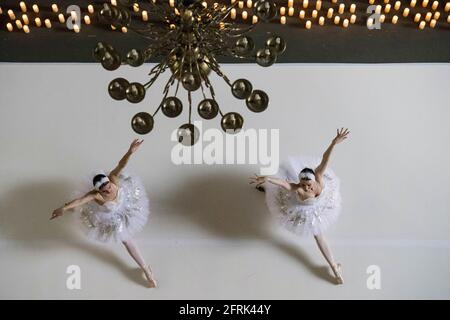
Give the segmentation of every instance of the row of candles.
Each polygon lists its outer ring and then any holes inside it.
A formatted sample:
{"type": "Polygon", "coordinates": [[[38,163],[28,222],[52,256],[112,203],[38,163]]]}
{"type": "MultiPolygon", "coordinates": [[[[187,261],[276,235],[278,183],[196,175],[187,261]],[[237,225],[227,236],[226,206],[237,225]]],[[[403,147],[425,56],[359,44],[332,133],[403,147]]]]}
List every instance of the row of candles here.
{"type": "MultiPolygon", "coordinates": [[[[318,24],[323,26],[326,19],[330,19],[334,24],[339,25],[342,21],[342,25],[345,29],[351,24],[356,23],[356,3],[351,3],[348,7],[348,11],[351,15],[347,18],[339,16],[345,13],[346,5],[341,2],[336,9],[331,7],[326,10],[326,15],[318,15],[323,8],[321,0],[317,0],[313,5],[309,0],[299,0],[299,9],[294,8],[294,0],[288,0],[287,4],[287,8],[283,6],[279,8],[280,18],[280,24],[287,24],[287,16],[294,16],[296,10],[298,10],[298,16],[302,21],[307,16],[307,12],[302,9],[313,9],[310,13],[311,19],[305,21],[305,27],[310,30],[313,20],[318,18],[318,24]]],[[[439,1],[422,0],[422,7],[426,9],[430,3],[430,9],[436,12],[428,12],[424,15],[417,13],[413,16],[413,21],[418,23],[419,29],[424,29],[428,22],[433,29],[436,25],[442,13],[437,10],[439,6],[439,1]],[[422,16],[425,19],[421,20],[422,16]]],[[[389,0],[383,0],[385,5],[376,5],[374,13],[378,15],[378,19],[380,23],[386,23],[386,14],[393,13],[400,10],[402,5],[401,1],[395,1],[392,6],[389,0]]],[[[237,2],[239,9],[251,8],[253,4],[252,0],[243,1],[231,0],[232,5],[237,2]]],[[[401,14],[405,18],[410,15],[411,9],[406,6],[401,14]]],[[[396,24],[399,20],[399,15],[395,14],[390,18],[391,24],[396,24]]],[[[369,17],[367,20],[367,26],[370,27],[375,24],[375,18],[369,17]]],[[[246,10],[242,10],[241,14],[242,20],[247,20],[248,14],[246,10]]],[[[237,13],[235,8],[230,13],[231,19],[237,19],[237,13]]],[[[414,8],[417,4],[417,0],[410,0],[409,7],[414,8]]],[[[445,13],[450,11],[450,2],[446,2],[444,9],[445,13]]],[[[257,17],[253,15],[252,23],[257,23],[257,17]]],[[[369,4],[375,4],[375,0],[368,0],[369,4]]],[[[337,4],[339,0],[331,0],[331,3],[337,4]]],[[[450,15],[447,15],[447,22],[450,23],[450,15]]]]}
{"type": "MultiPolygon", "coordinates": [[[[8,22],[6,25],[6,29],[11,32],[14,30],[14,25],[17,29],[22,30],[26,33],[30,33],[31,22],[28,13],[28,8],[25,2],[21,1],[19,4],[19,7],[22,14],[18,13],[21,17],[16,16],[16,13],[11,9],[7,10],[7,14],[12,22],[8,22]]],[[[34,17],[34,23],[36,27],[40,27],[44,26],[49,29],[52,28],[52,22],[50,18],[42,19],[39,17],[34,17]]],[[[59,22],[62,24],[66,23],[66,15],[60,12],[60,10],[56,3],[51,5],[52,12],[56,14],[59,22]]],[[[78,15],[76,11],[71,11],[69,17],[72,21],[73,32],[80,33],[80,25],[76,23],[78,19],[78,15]]],[[[31,7],[30,13],[32,12],[37,15],[41,12],[38,4],[33,4],[31,7]]],[[[91,17],[88,15],[84,15],[83,20],[86,25],[91,24],[91,17]]],[[[93,5],[88,5],[87,9],[90,14],[94,14],[94,9],[93,5]]],[[[4,14],[2,9],[0,6],[0,14],[4,14]]]]}

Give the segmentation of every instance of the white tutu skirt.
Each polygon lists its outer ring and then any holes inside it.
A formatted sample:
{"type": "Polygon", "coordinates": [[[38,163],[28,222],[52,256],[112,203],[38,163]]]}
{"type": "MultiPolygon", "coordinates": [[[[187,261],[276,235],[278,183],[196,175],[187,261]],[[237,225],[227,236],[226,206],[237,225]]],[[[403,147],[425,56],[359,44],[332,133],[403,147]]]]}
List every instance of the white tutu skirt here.
{"type": "MultiPolygon", "coordinates": [[[[341,198],[339,188],[339,180],[332,170],[327,169],[324,175],[324,187],[321,193],[318,197],[304,201],[300,200],[296,192],[286,190],[270,183],[265,183],[266,199],[266,203],[271,214],[273,214],[283,227],[296,234],[303,236],[317,235],[323,232],[333,223],[337,220],[341,210],[341,198]]],[[[276,176],[278,178],[286,180],[292,183],[299,183],[298,176],[301,170],[307,167],[314,170],[320,163],[321,159],[310,157],[296,156],[294,157],[289,157],[287,161],[282,163],[276,176]]]]}
{"type": "MultiPolygon", "coordinates": [[[[125,241],[130,239],[144,227],[150,214],[149,205],[149,200],[146,194],[144,186],[138,177],[124,173],[119,176],[119,185],[118,194],[116,200],[107,202],[103,205],[100,205],[94,201],[89,202],[81,207],[80,214],[82,228],[90,239],[102,242],[114,242],[125,241]]],[[[89,192],[92,188],[84,192],[89,192]]]]}

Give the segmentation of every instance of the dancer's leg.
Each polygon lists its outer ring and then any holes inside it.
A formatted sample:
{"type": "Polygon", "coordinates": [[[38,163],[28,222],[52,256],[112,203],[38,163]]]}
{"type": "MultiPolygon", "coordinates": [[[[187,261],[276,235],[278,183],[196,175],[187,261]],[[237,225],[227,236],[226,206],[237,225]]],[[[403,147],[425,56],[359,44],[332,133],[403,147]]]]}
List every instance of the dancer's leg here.
{"type": "Polygon", "coordinates": [[[320,235],[315,235],[314,237],[319,248],[321,252],[325,258],[332,269],[338,283],[339,284],[343,284],[343,279],[340,270],[340,264],[335,262],[332,254],[330,249],[327,244],[322,234],[318,234],[320,235]]]}
{"type": "Polygon", "coordinates": [[[123,241],[123,243],[126,248],[128,252],[131,256],[141,268],[143,271],[146,277],[150,287],[156,287],[156,283],[154,279],[153,278],[152,273],[150,268],[146,263],[139,250],[132,240],[126,240],[128,241],[123,241]]]}

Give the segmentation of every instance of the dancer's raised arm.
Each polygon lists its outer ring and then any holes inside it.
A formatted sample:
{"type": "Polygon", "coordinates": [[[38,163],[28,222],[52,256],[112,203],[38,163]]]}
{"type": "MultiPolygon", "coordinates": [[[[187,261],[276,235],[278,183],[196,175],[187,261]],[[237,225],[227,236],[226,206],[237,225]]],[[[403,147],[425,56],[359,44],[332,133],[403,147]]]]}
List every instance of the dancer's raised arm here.
{"type": "Polygon", "coordinates": [[[337,129],[337,134],[335,138],[334,138],[329,146],[324,153],[321,162],[317,168],[315,169],[315,173],[317,181],[322,184],[321,180],[324,173],[327,167],[331,154],[333,150],[334,146],[340,143],[345,140],[350,132],[347,128],[340,128],[342,129],[337,129]]]}
{"type": "Polygon", "coordinates": [[[97,195],[97,191],[91,191],[79,198],[73,200],[67,203],[63,206],[54,210],[50,219],[51,220],[63,215],[65,211],[72,209],[73,209],[87,203],[96,199],[97,195]]]}
{"type": "Polygon", "coordinates": [[[135,139],[131,144],[128,150],[125,154],[121,159],[118,164],[110,173],[109,178],[114,181],[115,179],[116,181],[121,172],[126,166],[132,154],[135,153],[140,146],[143,142],[143,140],[135,139]]]}

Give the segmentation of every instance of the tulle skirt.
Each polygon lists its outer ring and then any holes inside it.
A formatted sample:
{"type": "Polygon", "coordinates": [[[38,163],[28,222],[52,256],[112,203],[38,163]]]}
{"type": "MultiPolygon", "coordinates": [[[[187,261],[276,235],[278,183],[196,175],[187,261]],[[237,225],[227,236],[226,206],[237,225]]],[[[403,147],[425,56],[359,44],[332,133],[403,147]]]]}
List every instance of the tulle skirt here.
{"type": "MultiPolygon", "coordinates": [[[[331,169],[327,169],[324,175],[324,187],[321,193],[318,197],[304,201],[300,200],[295,192],[289,191],[275,185],[268,183],[265,184],[266,196],[266,203],[269,210],[276,218],[284,228],[296,234],[304,236],[317,235],[323,232],[332,224],[337,220],[341,210],[341,198],[339,188],[340,187],[338,178],[331,169]]],[[[300,156],[289,157],[280,167],[276,177],[282,179],[295,183],[299,182],[298,175],[302,169],[307,167],[314,170],[319,164],[321,159],[317,158],[300,156]]]]}
{"type": "Polygon", "coordinates": [[[125,241],[132,238],[135,234],[142,230],[146,224],[150,213],[150,207],[149,200],[146,194],[144,186],[140,179],[136,176],[124,173],[119,176],[119,188],[116,200],[107,202],[103,205],[99,205],[94,200],[82,206],[80,211],[81,225],[83,230],[90,239],[102,242],[114,242],[125,241]]]}

